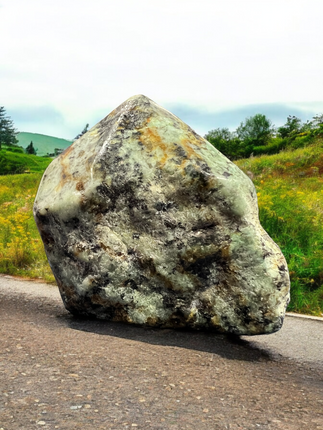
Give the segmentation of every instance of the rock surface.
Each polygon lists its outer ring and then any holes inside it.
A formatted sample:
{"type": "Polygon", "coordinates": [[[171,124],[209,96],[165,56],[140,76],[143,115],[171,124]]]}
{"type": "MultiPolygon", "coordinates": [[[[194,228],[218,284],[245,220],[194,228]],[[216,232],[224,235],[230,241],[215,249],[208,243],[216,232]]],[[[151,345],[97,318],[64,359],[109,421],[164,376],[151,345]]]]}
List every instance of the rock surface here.
{"type": "Polygon", "coordinates": [[[143,95],[130,98],[107,116],[51,163],[44,175],[35,200],[34,214],[52,270],[56,278],[65,307],[72,313],[125,322],[153,326],[207,328],[239,334],[258,334],[275,332],[281,327],[289,297],[289,278],[286,262],[279,248],[259,224],[256,192],[251,180],[235,165],[175,116],[143,95]]]}

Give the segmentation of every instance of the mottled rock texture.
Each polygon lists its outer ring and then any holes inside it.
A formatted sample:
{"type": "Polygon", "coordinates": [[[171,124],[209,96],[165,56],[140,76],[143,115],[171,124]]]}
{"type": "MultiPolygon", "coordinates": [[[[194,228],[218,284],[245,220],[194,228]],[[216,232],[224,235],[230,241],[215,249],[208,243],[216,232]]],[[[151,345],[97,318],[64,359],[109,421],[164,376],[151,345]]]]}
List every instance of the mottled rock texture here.
{"type": "Polygon", "coordinates": [[[65,306],[71,313],[150,326],[207,328],[239,334],[256,334],[276,332],[281,327],[289,297],[289,278],[286,262],[280,250],[259,224],[256,192],[251,180],[236,166],[174,115],[157,105],[145,96],[139,95],[129,99],[107,116],[51,163],[43,176],[34,205],[34,214],[52,270],[56,278],[65,306]]]}

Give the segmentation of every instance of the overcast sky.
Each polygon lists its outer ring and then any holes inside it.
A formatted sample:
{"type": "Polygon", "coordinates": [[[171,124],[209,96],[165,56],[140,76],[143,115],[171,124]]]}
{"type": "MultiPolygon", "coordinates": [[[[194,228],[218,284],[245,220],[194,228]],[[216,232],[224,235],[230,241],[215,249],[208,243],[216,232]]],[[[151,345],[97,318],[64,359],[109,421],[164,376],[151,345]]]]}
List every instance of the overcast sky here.
{"type": "Polygon", "coordinates": [[[88,123],[92,126],[130,96],[144,94],[177,115],[203,136],[210,129],[221,127],[236,128],[247,116],[263,112],[277,125],[283,124],[289,114],[295,114],[306,120],[318,113],[323,113],[323,0],[90,0],[0,0],[0,106],[4,106],[19,130],[45,134],[72,139],[88,123]]]}

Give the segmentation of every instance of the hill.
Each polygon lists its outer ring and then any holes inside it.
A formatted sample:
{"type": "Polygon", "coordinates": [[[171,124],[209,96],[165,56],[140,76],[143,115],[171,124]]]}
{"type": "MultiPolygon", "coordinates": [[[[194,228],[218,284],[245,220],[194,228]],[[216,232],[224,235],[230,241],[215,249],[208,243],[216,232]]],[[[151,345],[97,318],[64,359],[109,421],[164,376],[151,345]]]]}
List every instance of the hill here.
{"type": "Polygon", "coordinates": [[[39,156],[43,156],[48,154],[52,154],[55,152],[55,148],[61,149],[65,149],[72,144],[72,139],[71,141],[64,139],[45,135],[41,134],[25,132],[20,132],[17,136],[18,141],[18,145],[23,147],[24,149],[30,144],[31,140],[35,149],[38,149],[37,154],[39,156]]]}

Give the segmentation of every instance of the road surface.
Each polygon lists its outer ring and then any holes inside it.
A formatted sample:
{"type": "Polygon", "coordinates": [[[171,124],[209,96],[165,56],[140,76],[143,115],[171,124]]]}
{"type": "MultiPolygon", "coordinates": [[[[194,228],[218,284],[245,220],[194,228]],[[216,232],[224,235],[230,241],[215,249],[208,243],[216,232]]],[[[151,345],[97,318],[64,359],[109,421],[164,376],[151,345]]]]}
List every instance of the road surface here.
{"type": "Polygon", "coordinates": [[[239,338],[200,332],[148,329],[103,321],[75,319],[64,309],[56,287],[32,281],[25,281],[1,275],[0,280],[0,340],[0,429],[7,430],[52,429],[81,430],[112,429],[210,429],[323,430],[323,321],[319,319],[306,319],[287,316],[281,331],[271,335],[239,338]]]}

